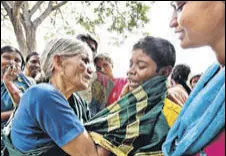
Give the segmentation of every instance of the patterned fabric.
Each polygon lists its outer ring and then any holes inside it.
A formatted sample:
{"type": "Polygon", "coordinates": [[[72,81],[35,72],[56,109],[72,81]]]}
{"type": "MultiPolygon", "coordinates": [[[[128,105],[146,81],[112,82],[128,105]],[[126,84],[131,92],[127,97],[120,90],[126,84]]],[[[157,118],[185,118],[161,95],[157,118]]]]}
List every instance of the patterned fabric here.
{"type": "Polygon", "coordinates": [[[220,65],[218,64],[213,64],[203,75],[190,95],[173,127],[170,130],[166,140],[162,147],[165,156],[173,156],[188,155],[192,155],[202,150],[225,126],[225,67],[218,72],[220,65]]]}
{"type": "Polygon", "coordinates": [[[91,117],[91,115],[87,102],[80,97],[79,94],[75,93],[73,93],[71,97],[68,100],[69,104],[75,113],[78,118],[81,122],[82,124],[88,121],[91,117]]]}
{"type": "Polygon", "coordinates": [[[90,104],[89,105],[92,116],[96,115],[96,113],[97,113],[103,109],[104,109],[107,99],[111,91],[114,86],[114,83],[110,78],[103,74],[99,72],[97,72],[97,78],[93,81],[91,89],[92,93],[92,99],[90,104]]]}
{"type": "Polygon", "coordinates": [[[119,156],[133,155],[162,155],[161,150],[161,146],[165,139],[169,129],[166,119],[162,112],[164,101],[166,94],[166,78],[162,76],[159,76],[152,78],[136,89],[124,96],[113,104],[108,107],[104,109],[95,116],[87,123],[85,123],[85,127],[89,132],[95,143],[99,144],[113,153],[119,156]]]}

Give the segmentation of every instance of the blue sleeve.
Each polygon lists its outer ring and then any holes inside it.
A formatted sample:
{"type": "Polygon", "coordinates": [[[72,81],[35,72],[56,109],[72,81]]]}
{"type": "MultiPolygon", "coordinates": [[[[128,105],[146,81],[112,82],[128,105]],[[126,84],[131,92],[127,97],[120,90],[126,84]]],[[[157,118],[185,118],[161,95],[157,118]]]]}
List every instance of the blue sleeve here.
{"type": "Polygon", "coordinates": [[[66,144],[70,141],[75,138],[84,131],[84,127],[78,119],[66,100],[61,93],[60,93],[55,89],[49,88],[51,89],[46,89],[35,87],[30,91],[30,96],[34,96],[36,97],[31,99],[33,100],[32,105],[29,105],[30,116],[34,116],[35,121],[46,134],[60,147],[61,147],[66,144]]]}

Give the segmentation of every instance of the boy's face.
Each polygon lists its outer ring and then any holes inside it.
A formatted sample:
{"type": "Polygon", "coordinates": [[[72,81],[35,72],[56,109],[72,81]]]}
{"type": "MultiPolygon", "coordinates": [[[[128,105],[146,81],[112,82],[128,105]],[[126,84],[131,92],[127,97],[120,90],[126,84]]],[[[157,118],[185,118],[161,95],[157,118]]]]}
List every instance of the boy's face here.
{"type": "Polygon", "coordinates": [[[147,55],[144,53],[142,49],[136,49],[132,51],[132,56],[130,60],[130,68],[127,74],[128,74],[129,90],[130,91],[134,90],[136,88],[147,80],[157,75],[156,69],[157,71],[157,66],[155,62],[147,55]]]}

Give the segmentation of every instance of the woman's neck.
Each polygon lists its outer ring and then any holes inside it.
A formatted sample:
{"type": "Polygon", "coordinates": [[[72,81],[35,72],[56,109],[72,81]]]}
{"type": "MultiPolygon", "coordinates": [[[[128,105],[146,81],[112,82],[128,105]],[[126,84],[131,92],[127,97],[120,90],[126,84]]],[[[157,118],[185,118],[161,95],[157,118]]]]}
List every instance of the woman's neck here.
{"type": "Polygon", "coordinates": [[[53,76],[50,80],[51,84],[62,93],[65,97],[67,99],[72,95],[73,91],[74,90],[70,87],[72,86],[67,86],[66,83],[65,83],[60,75],[55,75],[57,76],[53,76]]]}

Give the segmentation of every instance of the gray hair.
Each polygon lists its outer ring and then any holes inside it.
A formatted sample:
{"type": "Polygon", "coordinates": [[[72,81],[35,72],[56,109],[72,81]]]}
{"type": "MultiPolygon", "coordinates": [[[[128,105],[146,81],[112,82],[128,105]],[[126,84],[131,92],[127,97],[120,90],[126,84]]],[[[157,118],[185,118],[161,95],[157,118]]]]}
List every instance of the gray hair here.
{"type": "Polygon", "coordinates": [[[107,53],[100,53],[96,55],[94,59],[94,61],[95,67],[97,62],[99,59],[104,59],[104,60],[109,62],[109,64],[110,62],[113,67],[113,60],[109,54],[107,53]]]}
{"type": "Polygon", "coordinates": [[[46,46],[41,56],[41,66],[43,71],[45,75],[45,81],[48,81],[51,77],[53,73],[53,57],[56,55],[72,55],[79,54],[85,52],[92,53],[88,46],[82,42],[76,39],[71,40],[73,39],[57,38],[59,39],[54,39],[49,42],[46,46]]]}

